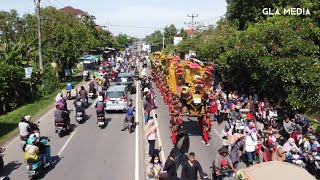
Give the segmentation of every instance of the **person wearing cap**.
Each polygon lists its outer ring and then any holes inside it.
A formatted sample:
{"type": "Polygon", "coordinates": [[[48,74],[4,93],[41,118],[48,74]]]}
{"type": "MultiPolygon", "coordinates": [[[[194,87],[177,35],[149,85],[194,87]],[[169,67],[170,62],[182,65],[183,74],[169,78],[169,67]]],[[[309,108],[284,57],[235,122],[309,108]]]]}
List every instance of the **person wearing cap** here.
{"type": "Polygon", "coordinates": [[[223,165],[227,164],[228,167],[233,171],[235,171],[234,167],[230,158],[229,153],[227,147],[224,146],[222,147],[218,150],[218,154],[216,155],[214,163],[215,163],[214,166],[216,175],[219,176],[221,174],[222,166],[223,165]],[[227,163],[222,164],[223,161],[227,163]]]}
{"type": "Polygon", "coordinates": [[[36,137],[32,137],[28,138],[28,143],[25,148],[24,150],[25,152],[25,154],[24,159],[26,163],[28,159],[33,159],[31,160],[38,161],[39,159],[39,147],[35,145],[36,141],[37,141],[36,137]]]}
{"type": "Polygon", "coordinates": [[[311,148],[314,147],[320,148],[318,147],[320,147],[319,142],[318,142],[316,137],[313,135],[311,135],[309,139],[310,140],[305,141],[303,145],[304,152],[307,153],[311,152],[311,148]]]}
{"type": "Polygon", "coordinates": [[[39,138],[41,138],[39,133],[34,133],[34,137],[36,138],[36,141],[34,141],[34,145],[38,147],[39,149],[39,160],[43,161],[43,162],[45,166],[45,167],[49,165],[50,159],[50,146],[48,146],[44,144],[40,141],[41,139],[39,138]]]}
{"type": "Polygon", "coordinates": [[[257,138],[257,134],[253,132],[250,135],[246,136],[245,143],[245,145],[243,149],[243,154],[246,154],[247,156],[247,161],[249,166],[253,165],[253,158],[256,147],[256,146],[258,143],[257,138]]]}
{"type": "Polygon", "coordinates": [[[285,144],[283,145],[283,149],[286,153],[290,152],[290,150],[294,147],[298,149],[297,144],[296,146],[295,142],[293,138],[289,138],[285,144]]]}
{"type": "Polygon", "coordinates": [[[249,122],[248,127],[247,125],[244,129],[244,134],[245,136],[249,135],[253,132],[257,133],[257,131],[255,127],[255,124],[253,122],[249,122]]]}
{"type": "Polygon", "coordinates": [[[20,133],[20,139],[24,139],[28,137],[31,130],[31,128],[29,124],[29,122],[28,124],[30,118],[22,117],[19,124],[18,125],[20,133]]]}
{"type": "Polygon", "coordinates": [[[286,157],[286,161],[288,162],[292,162],[292,160],[298,160],[300,159],[299,150],[298,148],[294,147],[293,146],[289,153],[287,153],[286,157]]]}

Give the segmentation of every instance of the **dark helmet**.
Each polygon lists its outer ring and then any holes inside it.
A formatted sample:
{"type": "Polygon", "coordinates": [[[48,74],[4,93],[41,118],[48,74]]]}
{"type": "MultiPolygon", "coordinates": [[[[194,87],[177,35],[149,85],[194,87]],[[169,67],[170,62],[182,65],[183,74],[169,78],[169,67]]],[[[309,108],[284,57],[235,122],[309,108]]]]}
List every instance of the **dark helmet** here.
{"type": "Polygon", "coordinates": [[[82,99],[79,97],[77,97],[76,100],[79,101],[82,99]]]}

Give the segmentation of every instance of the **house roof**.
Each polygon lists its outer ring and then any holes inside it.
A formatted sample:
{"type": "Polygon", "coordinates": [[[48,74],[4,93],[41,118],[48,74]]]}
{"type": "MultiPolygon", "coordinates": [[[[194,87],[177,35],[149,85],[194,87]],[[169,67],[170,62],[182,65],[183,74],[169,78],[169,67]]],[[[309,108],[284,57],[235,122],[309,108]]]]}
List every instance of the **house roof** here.
{"type": "Polygon", "coordinates": [[[193,34],[193,30],[191,29],[186,29],[185,31],[188,35],[192,35],[193,34]]]}
{"type": "Polygon", "coordinates": [[[59,10],[69,13],[70,13],[74,15],[86,15],[87,13],[79,9],[76,9],[70,6],[66,6],[68,7],[65,7],[59,10]]]}

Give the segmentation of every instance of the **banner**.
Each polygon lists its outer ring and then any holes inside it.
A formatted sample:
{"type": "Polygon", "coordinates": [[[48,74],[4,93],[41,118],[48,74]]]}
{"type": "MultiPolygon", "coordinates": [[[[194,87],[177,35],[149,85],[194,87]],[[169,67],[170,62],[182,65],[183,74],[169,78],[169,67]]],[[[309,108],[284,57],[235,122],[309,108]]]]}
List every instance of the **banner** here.
{"type": "Polygon", "coordinates": [[[71,69],[67,68],[69,69],[65,69],[65,76],[71,76],[71,69]]]}
{"type": "Polygon", "coordinates": [[[25,77],[27,78],[31,78],[33,67],[28,67],[24,68],[25,70],[25,77]]]}
{"type": "Polygon", "coordinates": [[[176,45],[180,43],[183,39],[182,37],[174,37],[174,45],[176,45]]]}

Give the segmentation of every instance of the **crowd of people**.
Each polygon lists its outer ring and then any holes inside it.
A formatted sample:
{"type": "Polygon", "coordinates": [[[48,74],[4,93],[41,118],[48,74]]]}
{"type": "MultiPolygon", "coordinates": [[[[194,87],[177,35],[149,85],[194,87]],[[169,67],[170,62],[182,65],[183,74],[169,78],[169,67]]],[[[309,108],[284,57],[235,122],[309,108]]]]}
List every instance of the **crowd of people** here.
{"type": "MultiPolygon", "coordinates": [[[[209,146],[212,125],[215,123],[219,126],[224,123],[224,128],[220,135],[222,138],[222,146],[213,162],[213,176],[219,177],[224,176],[232,176],[241,161],[249,167],[256,163],[274,161],[279,161],[288,162],[305,168],[314,175],[318,174],[314,162],[318,158],[320,131],[320,126],[315,132],[310,126],[308,118],[297,112],[286,114],[283,118],[279,115],[272,106],[268,98],[259,98],[258,94],[247,95],[229,87],[224,87],[223,84],[213,81],[210,93],[203,95],[205,113],[198,115],[199,131],[202,136],[202,142],[207,146],[209,146]]],[[[175,147],[171,152],[162,170],[172,179],[177,179],[176,169],[183,163],[181,179],[197,179],[197,171],[201,176],[205,176],[200,165],[191,165],[190,159],[194,158],[194,153],[190,153],[187,161],[186,158],[190,144],[188,135],[183,127],[183,106],[181,96],[171,92],[164,71],[161,69],[159,64],[152,64],[151,77],[165,103],[168,107],[172,143],[175,147]],[[193,170],[187,170],[189,166],[193,167],[193,170]],[[194,175],[185,175],[190,173],[194,175]]],[[[162,162],[152,160],[159,158],[159,155],[151,156],[152,159],[148,168],[149,176],[153,172],[150,167],[154,163],[160,163],[162,162]]],[[[155,179],[152,175],[149,179],[155,179]]],[[[148,114],[149,110],[144,113],[148,114]]]]}

